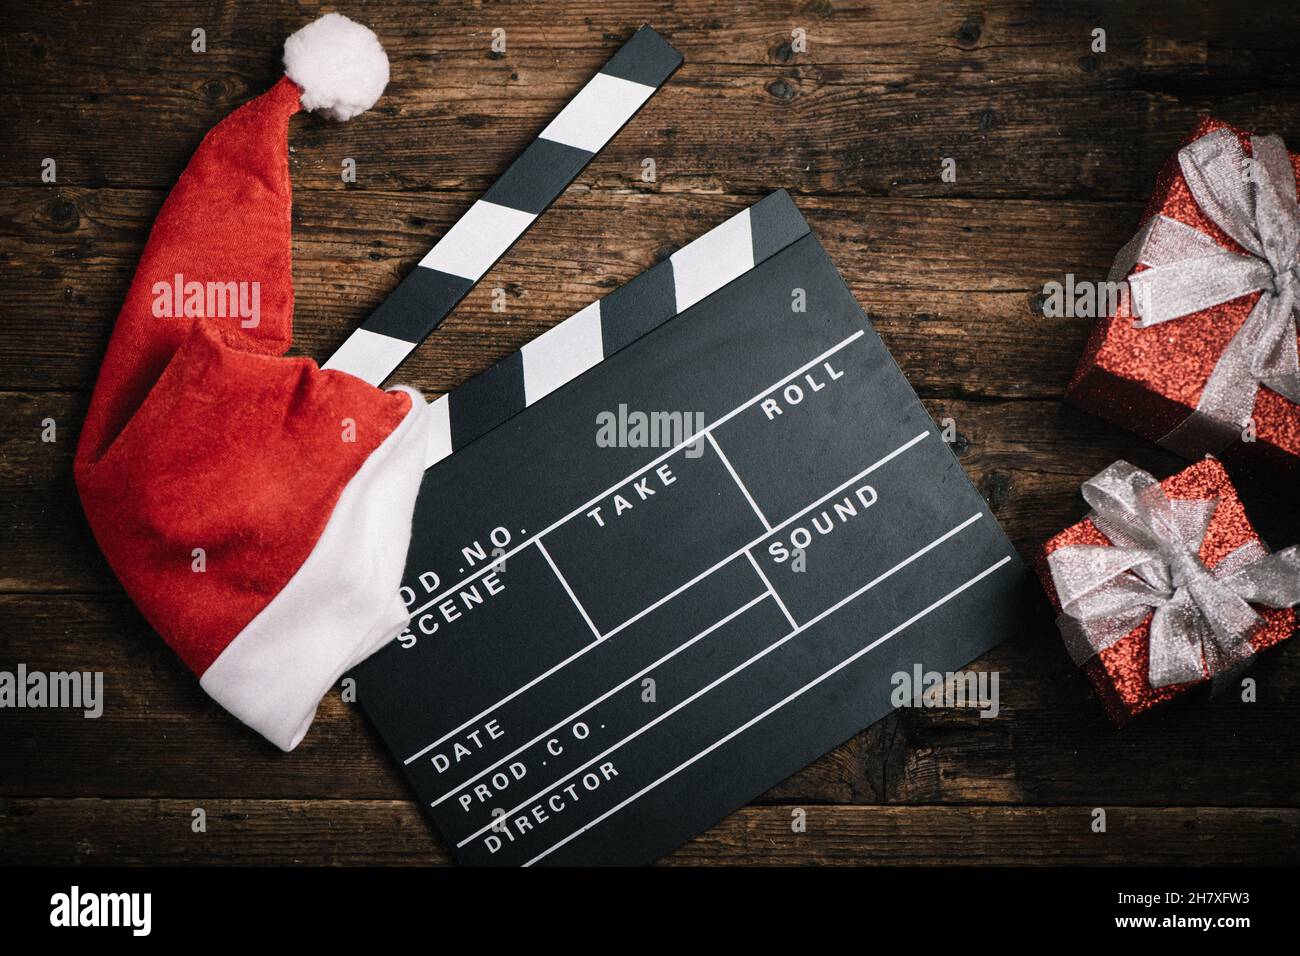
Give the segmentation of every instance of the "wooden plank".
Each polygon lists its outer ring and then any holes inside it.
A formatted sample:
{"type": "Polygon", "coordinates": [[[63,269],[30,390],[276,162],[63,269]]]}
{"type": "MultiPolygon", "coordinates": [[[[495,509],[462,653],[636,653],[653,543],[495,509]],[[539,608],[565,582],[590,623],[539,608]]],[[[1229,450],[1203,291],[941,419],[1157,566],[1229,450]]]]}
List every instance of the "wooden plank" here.
{"type": "Polygon", "coordinates": [[[791,833],[794,807],[745,808],[668,857],[667,864],[936,866],[1097,865],[1224,865],[1292,863],[1300,831],[1300,812],[1292,808],[1253,810],[1215,807],[1141,808],[1109,806],[1104,834],[1091,832],[1093,807],[806,807],[807,834],[791,833]]]}
{"type": "MultiPolygon", "coordinates": [[[[1230,8],[1218,3],[1190,7],[1180,0],[1151,0],[1140,9],[1087,10],[1068,0],[1023,0],[989,7],[924,0],[874,5],[801,3],[795,7],[775,0],[731,4],[724,10],[709,0],[606,0],[597,11],[582,0],[548,0],[545,20],[537,18],[533,0],[429,5],[425,0],[391,0],[357,15],[379,33],[392,62],[443,66],[463,56],[485,66],[533,59],[554,69],[593,70],[602,62],[602,51],[643,21],[657,27],[691,62],[718,66],[815,63],[899,68],[925,62],[952,73],[1051,77],[1089,84],[1133,84],[1136,68],[1189,78],[1214,69],[1239,79],[1284,84],[1287,78],[1276,73],[1295,47],[1287,29],[1300,21],[1294,9],[1230,8]],[[1083,64],[1077,46],[1090,46],[1095,27],[1108,29],[1106,52],[1083,64]],[[508,32],[507,51],[493,56],[491,31],[498,26],[508,32]],[[791,50],[791,29],[801,26],[807,35],[808,52],[791,50]],[[1241,63],[1242,50],[1274,55],[1260,63],[1241,63]]],[[[204,0],[154,0],[128,5],[92,0],[78,10],[51,8],[38,19],[9,24],[18,43],[8,51],[12,88],[58,87],[71,75],[84,76],[77,86],[135,94],[151,92],[159,77],[199,59],[191,50],[191,26],[205,27],[209,46],[202,62],[244,71],[275,70],[283,37],[330,5],[269,0],[216,23],[204,0]],[[131,36],[149,51],[122,49],[121,37],[131,36]],[[164,5],[172,17],[160,23],[155,12],[164,5]]]]}
{"type": "MultiPolygon", "coordinates": [[[[1117,458],[1123,457],[1163,477],[1182,467],[1181,461],[1142,439],[1060,403],[1040,401],[986,402],[928,397],[927,407],[941,426],[951,419],[958,455],[1022,555],[1029,558],[1043,541],[1081,516],[1085,509],[1078,491],[1080,483],[1117,458]]],[[[9,530],[0,540],[0,593],[120,593],[86,526],[71,477],[71,462],[88,397],[61,392],[0,392],[0,524],[9,530]],[[43,422],[54,420],[58,441],[43,442],[43,422]]],[[[1264,538],[1277,548],[1300,541],[1300,516],[1268,489],[1242,484],[1243,497],[1264,538]]],[[[903,363],[905,368],[925,359],[915,355],[903,363]]]]}
{"type": "Polygon", "coordinates": [[[88,720],[80,710],[7,710],[0,724],[0,791],[28,794],[170,795],[196,793],[236,796],[406,796],[397,771],[360,715],[334,691],[325,698],[310,736],[289,759],[261,737],[239,724],[202,691],[196,679],[123,598],[0,597],[0,627],[5,635],[5,668],[24,662],[30,670],[103,672],[104,708],[102,717],[88,720]]]}
{"type": "MultiPolygon", "coordinates": [[[[816,61],[836,65],[907,66],[926,61],[953,72],[974,72],[972,53],[990,61],[984,73],[1057,77],[1083,83],[1132,84],[1137,68],[1190,78],[1213,69],[1261,85],[1284,85],[1288,78],[1276,73],[1294,51],[1293,35],[1286,31],[1300,21],[1296,10],[1150,0],[1139,9],[1087,10],[1068,0],[1021,0],[988,7],[923,0],[875,5],[802,3],[795,6],[775,0],[733,3],[724,10],[710,0],[605,0],[598,11],[582,0],[548,0],[545,19],[537,17],[534,0],[429,5],[425,0],[390,0],[357,15],[378,32],[392,61],[445,65],[452,57],[467,56],[486,66],[532,56],[554,68],[595,69],[603,60],[599,44],[610,45],[645,21],[669,37],[691,62],[718,66],[816,61]],[[1080,42],[1090,46],[1094,27],[1107,28],[1107,50],[1088,65],[1071,56],[1080,42]],[[790,49],[791,29],[800,26],[806,31],[810,49],[804,54],[790,49]],[[493,55],[489,47],[496,26],[508,32],[507,52],[493,55]],[[1274,55],[1262,62],[1241,63],[1242,50],[1274,55]]],[[[283,37],[331,5],[271,0],[216,22],[204,0],[149,0],[128,6],[105,0],[87,0],[79,10],[54,8],[33,19],[8,24],[19,43],[9,53],[14,88],[59,85],[71,74],[85,74],[80,85],[137,93],[152,89],[130,86],[142,76],[164,74],[199,57],[190,50],[192,25],[207,29],[206,61],[246,70],[275,68],[283,37]],[[154,56],[120,47],[121,36],[132,36],[154,56]],[[156,11],[164,5],[172,17],[160,23],[156,11]],[[120,71],[121,86],[105,82],[120,71]]]]}
{"type": "MultiPolygon", "coordinates": [[[[1295,127],[1300,105],[1284,88],[1296,85],[1293,56],[1281,38],[1300,24],[1295,10],[1220,16],[1162,3],[1156,10],[1091,12],[1064,1],[983,11],[937,0],[894,8],[747,4],[720,13],[708,3],[605,3],[597,16],[583,2],[557,4],[541,25],[523,4],[435,8],[414,0],[366,10],[364,16],[385,38],[395,81],[373,117],[341,126],[310,118],[293,125],[300,188],[343,190],[338,162],[353,157],[370,187],[481,191],[635,25],[649,19],[685,52],[686,66],[653,107],[610,146],[598,174],[621,185],[636,185],[643,156],[658,158],[664,189],[755,192],[780,183],[805,191],[922,195],[1142,197],[1159,162],[1206,109],[1243,124],[1295,127]],[[958,184],[939,182],[939,157],[959,159],[958,184]],[[810,35],[808,53],[792,52],[789,31],[799,25],[810,35]],[[493,56],[489,47],[493,27],[507,29],[507,51],[493,56]],[[1091,52],[1091,30],[1108,28],[1107,53],[1091,52]],[[1170,23],[1159,43],[1146,40],[1151,22],[1170,23]]],[[[164,186],[172,182],[203,133],[222,116],[276,80],[281,39],[307,18],[297,3],[261,3],[234,22],[195,0],[157,12],[156,5],[96,3],[25,19],[7,50],[0,121],[23,129],[0,168],[0,183],[35,182],[43,157],[55,157],[66,184],[164,186]],[[208,53],[190,52],[190,29],[208,30],[208,53]]]]}
{"type": "MultiPolygon", "coordinates": [[[[1093,807],[804,807],[782,805],[740,810],[663,860],[666,865],[1077,865],[1119,864],[1139,860],[1148,865],[1290,864],[1300,833],[1300,811],[1293,808],[1246,809],[1213,807],[1162,808],[1106,807],[1106,833],[1092,832],[1093,807]],[[806,830],[796,832],[791,823],[801,813],[806,830]]],[[[450,855],[410,803],[399,801],[210,800],[0,799],[0,841],[10,864],[403,865],[448,864],[450,855]],[[194,833],[194,810],[204,810],[206,832],[194,833]]]]}
{"type": "MultiPolygon", "coordinates": [[[[1257,683],[1258,702],[1242,703],[1232,689],[1213,702],[1200,695],[1145,717],[1120,733],[1110,728],[1090,687],[1069,661],[1040,595],[1031,592],[1026,627],[971,667],[999,674],[999,715],[989,720],[970,710],[904,710],[891,715],[773,789],[762,802],[901,804],[1071,803],[1293,805],[1300,796],[1300,738],[1278,730],[1300,722],[1300,643],[1293,641],[1261,657],[1249,674],[1257,683]]],[[[355,706],[343,702],[337,689],[328,694],[303,745],[285,756],[225,713],[203,693],[193,677],[122,599],[50,596],[0,596],[0,629],[5,635],[5,669],[24,662],[30,670],[104,672],[104,715],[89,720],[79,711],[45,709],[7,710],[0,724],[0,794],[86,796],[336,797],[406,799],[409,795],[393,764],[355,706]]]]}
{"type": "MultiPolygon", "coordinates": [[[[1137,224],[1140,209],[1132,204],[955,200],[941,205],[912,199],[798,197],[799,206],[921,394],[1053,398],[1061,396],[1083,348],[1091,321],[1080,318],[1044,318],[1037,303],[1044,283],[1068,273],[1100,279],[1137,224]]],[[[752,202],[753,196],[684,197],[595,190],[582,186],[571,189],[477,286],[440,329],[401,368],[396,379],[439,394],[458,384],[752,202]],[[492,312],[493,289],[505,289],[506,311],[492,312]]],[[[0,383],[18,389],[90,388],[161,193],[127,190],[0,188],[0,261],[9,279],[6,321],[0,327],[0,383]]],[[[295,210],[296,352],[322,360],[393,290],[396,282],[471,202],[458,194],[299,193],[295,210]]]]}
{"type": "Polygon", "coordinates": [[[88,398],[85,394],[0,392],[0,528],[0,593],[20,591],[35,592],[60,591],[121,593],[97,546],[82,514],[73,479],[72,461],[88,398]],[[51,427],[54,441],[45,441],[51,427]]]}

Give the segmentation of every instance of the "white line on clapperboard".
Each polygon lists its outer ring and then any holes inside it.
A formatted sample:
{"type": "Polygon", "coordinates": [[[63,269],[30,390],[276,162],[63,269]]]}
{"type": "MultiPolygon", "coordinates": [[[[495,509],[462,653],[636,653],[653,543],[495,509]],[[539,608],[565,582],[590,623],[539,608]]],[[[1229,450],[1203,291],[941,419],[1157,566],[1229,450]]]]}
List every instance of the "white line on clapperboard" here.
{"type": "Polygon", "coordinates": [[[767,519],[749,492],[711,432],[706,435],[715,452],[767,531],[771,533],[772,529],[767,519]]]}
{"type": "MultiPolygon", "coordinates": [[[[1011,561],[1011,556],[1006,556],[933,603],[904,622],[760,713],[637,792],[528,861],[523,866],[530,866],[608,818],[773,713],[848,666],[878,646],[896,635],[1011,561]]],[[[806,628],[837,609],[838,604],[802,627],[806,628]]],[[[856,595],[851,595],[843,604],[856,595]]]]}
{"type": "MultiPolygon", "coordinates": [[[[409,612],[412,617],[428,609],[466,585],[586,510],[636,477],[692,444],[790,380],[828,358],[866,333],[861,329],[758,393],[742,404],[630,474],[567,514],[515,546],[422,605],[409,612]]],[[[411,763],[492,711],[579,657],[594,645],[590,645],[532,680],[404,760],[404,764],[411,763]]],[[[868,470],[841,486],[845,487],[909,448],[929,433],[922,434],[880,460],[868,470]]],[[[633,617],[602,637],[610,637],[637,619],[633,617]]],[[[746,548],[761,541],[766,534],[752,541],[746,548]]],[[[799,517],[803,511],[787,519],[786,523],[799,517]]],[[[646,613],[660,605],[656,604],[640,613],[646,613]]],[[[841,489],[836,489],[822,499],[828,498],[841,489]]],[[[728,561],[740,554],[740,548],[728,561]]],[[[815,507],[819,500],[805,510],[815,507]]],[[[673,594],[685,589],[685,585],[673,594]]]]}
{"type": "MultiPolygon", "coordinates": [[[[459,849],[497,825],[497,819],[507,818],[545,794],[552,791],[587,768],[642,734],[759,660],[785,644],[806,630],[873,588],[914,561],[956,535],[980,519],[983,513],[979,511],[884,572],[804,624],[796,627],[779,639],[656,717],[566,775],[535,793],[457,843],[459,849]]],[[[987,573],[1010,561],[1007,557],[987,573]]]]}
{"type": "Polygon", "coordinates": [[[797,623],[763,570],[750,551],[746,549],[745,554],[757,574],[775,601],[792,628],[798,628],[797,623]]]}
{"type": "Polygon", "coordinates": [[[582,617],[589,627],[597,640],[601,639],[600,633],[581,604],[540,539],[535,543],[582,617]]]}

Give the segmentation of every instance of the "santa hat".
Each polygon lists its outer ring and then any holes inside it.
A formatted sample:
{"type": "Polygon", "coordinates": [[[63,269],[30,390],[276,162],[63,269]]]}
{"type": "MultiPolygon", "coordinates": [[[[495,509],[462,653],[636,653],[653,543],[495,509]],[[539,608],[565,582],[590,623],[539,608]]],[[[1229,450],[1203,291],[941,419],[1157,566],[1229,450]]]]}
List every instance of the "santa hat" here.
{"type": "Polygon", "coordinates": [[[292,339],[291,190],[287,156],[288,120],[301,107],[344,121],[374,105],[388,81],[388,60],[374,33],[338,14],[329,14],[291,35],[285,45],[286,77],[229,116],[208,133],[159,212],[106,351],[76,455],[75,476],[89,524],[113,569],[148,621],[199,677],[201,686],[230,712],[286,751],[301,742],[321,698],[344,672],[401,632],[409,620],[399,590],[429,435],[427,406],[413,389],[380,390],[345,372],[320,370],[310,359],[284,357],[292,339]]]}

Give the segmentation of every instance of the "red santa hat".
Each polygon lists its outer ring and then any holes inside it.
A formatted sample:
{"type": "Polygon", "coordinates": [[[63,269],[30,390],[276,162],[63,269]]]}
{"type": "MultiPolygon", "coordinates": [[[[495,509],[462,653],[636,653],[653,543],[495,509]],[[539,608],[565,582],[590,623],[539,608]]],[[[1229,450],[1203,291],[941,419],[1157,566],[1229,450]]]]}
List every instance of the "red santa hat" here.
{"type": "Polygon", "coordinates": [[[292,330],[291,189],[287,157],[288,120],[302,107],[344,121],[374,105],[388,81],[388,60],[373,31],[333,13],[291,35],[285,45],[286,77],[219,123],[204,139],[158,214],[106,351],[76,455],[75,478],[90,525],[112,568],[149,622],[199,677],[201,686],[225,708],[286,751],[301,742],[321,698],[344,672],[401,632],[409,617],[398,593],[428,441],[427,406],[413,389],[382,391],[343,371],[322,371],[311,359],[286,357],[292,330]]]}

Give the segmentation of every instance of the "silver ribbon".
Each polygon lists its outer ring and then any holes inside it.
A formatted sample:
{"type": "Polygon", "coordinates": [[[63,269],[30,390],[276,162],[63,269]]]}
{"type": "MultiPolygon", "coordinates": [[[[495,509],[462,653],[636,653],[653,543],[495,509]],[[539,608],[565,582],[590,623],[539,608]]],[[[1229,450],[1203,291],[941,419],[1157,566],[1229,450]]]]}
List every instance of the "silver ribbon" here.
{"type": "Polygon", "coordinates": [[[1189,459],[1221,450],[1240,438],[1250,421],[1261,385],[1300,405],[1300,362],[1296,333],[1300,315],[1300,211],[1297,207],[1295,175],[1285,145],[1277,136],[1251,136],[1252,159],[1247,160],[1236,135],[1225,128],[1207,134],[1180,150],[1178,160],[1193,197],[1207,216],[1246,251],[1245,255],[1225,250],[1207,235],[1173,219],[1156,215],[1117,255],[1109,280],[1127,280],[1136,327],[1152,327],[1258,291],[1261,295],[1251,313],[1219,359],[1192,414],[1159,443],[1189,459]],[[1130,274],[1138,262],[1150,267],[1140,273],[1130,274]]]}
{"type": "Polygon", "coordinates": [[[1151,615],[1149,683],[1154,687],[1201,681],[1207,671],[1212,678],[1242,664],[1256,653],[1249,639],[1264,622],[1250,604],[1275,608],[1300,606],[1300,546],[1273,553],[1257,540],[1242,546],[1210,569],[1198,554],[1219,501],[1170,500],[1152,475],[1120,460],[1082,485],[1083,496],[1095,511],[1089,517],[1114,546],[1071,545],[1055,550],[1047,560],[1063,610],[1057,621],[1074,662],[1080,665],[1131,632],[1151,615]]]}

